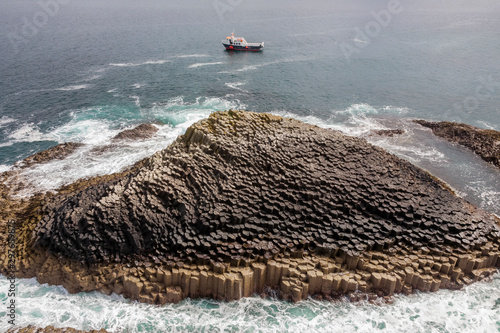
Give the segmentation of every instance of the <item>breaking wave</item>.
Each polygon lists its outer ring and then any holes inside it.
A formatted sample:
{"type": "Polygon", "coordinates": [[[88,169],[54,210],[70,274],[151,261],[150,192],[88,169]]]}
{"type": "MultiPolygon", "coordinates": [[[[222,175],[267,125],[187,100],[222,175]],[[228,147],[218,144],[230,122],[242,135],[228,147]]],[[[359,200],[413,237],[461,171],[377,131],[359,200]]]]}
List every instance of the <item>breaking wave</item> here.
{"type": "Polygon", "coordinates": [[[211,112],[233,108],[241,109],[246,107],[238,101],[233,101],[212,97],[199,97],[192,101],[188,101],[182,96],[176,97],[164,102],[154,103],[147,107],[141,107],[139,96],[130,96],[135,99],[134,107],[125,108],[112,105],[75,110],[71,113],[73,118],[67,123],[44,134],[35,124],[25,124],[9,135],[10,144],[18,142],[53,141],[60,143],[69,142],[77,142],[85,144],[73,154],[62,160],[56,160],[43,164],[33,166],[22,171],[21,175],[31,185],[20,195],[28,195],[41,190],[53,190],[63,185],[84,177],[89,177],[117,172],[141,159],[145,158],[166,147],[195,122],[209,116],[211,112]],[[146,140],[116,143],[112,141],[113,137],[123,130],[132,128],[137,125],[146,122],[154,123],[159,129],[155,136],[146,140]]]}
{"type": "MultiPolygon", "coordinates": [[[[18,295],[16,305],[18,312],[17,323],[22,326],[33,325],[44,327],[50,325],[88,330],[104,328],[112,332],[314,332],[496,332],[500,327],[500,274],[496,274],[491,281],[478,282],[459,291],[440,290],[434,293],[418,293],[410,296],[396,295],[393,304],[377,305],[366,303],[354,304],[347,301],[328,302],[310,299],[297,303],[282,302],[278,300],[255,297],[245,298],[238,301],[224,302],[205,299],[192,300],[187,299],[175,305],[154,306],[129,301],[118,295],[107,296],[98,292],[70,294],[62,287],[56,286],[41,285],[34,279],[22,279],[18,281],[18,295]]],[[[9,281],[5,278],[0,276],[0,296],[5,302],[9,281]]],[[[4,331],[9,328],[6,320],[0,322],[0,330],[4,331]]],[[[5,310],[1,310],[0,314],[5,315],[5,310]]]]}

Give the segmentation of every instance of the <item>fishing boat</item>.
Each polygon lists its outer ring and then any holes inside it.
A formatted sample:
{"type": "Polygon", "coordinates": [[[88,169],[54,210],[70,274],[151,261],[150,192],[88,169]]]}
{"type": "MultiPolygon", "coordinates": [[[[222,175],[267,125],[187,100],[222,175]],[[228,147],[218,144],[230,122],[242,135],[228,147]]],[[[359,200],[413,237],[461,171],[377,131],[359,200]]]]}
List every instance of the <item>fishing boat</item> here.
{"type": "Polygon", "coordinates": [[[226,50],[233,51],[261,51],[264,47],[264,42],[260,43],[249,43],[242,37],[235,37],[233,32],[232,34],[231,32],[231,36],[226,37],[226,39],[222,41],[222,43],[226,49],[226,50]]]}

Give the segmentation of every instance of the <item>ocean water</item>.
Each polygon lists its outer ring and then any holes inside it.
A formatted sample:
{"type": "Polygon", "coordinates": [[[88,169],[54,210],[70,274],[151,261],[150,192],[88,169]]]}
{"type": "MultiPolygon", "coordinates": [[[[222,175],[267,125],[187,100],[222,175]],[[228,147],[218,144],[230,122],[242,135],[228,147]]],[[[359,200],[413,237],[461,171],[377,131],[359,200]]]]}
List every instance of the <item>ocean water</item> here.
{"type": "MultiPolygon", "coordinates": [[[[66,159],[26,169],[22,174],[31,185],[22,196],[41,190],[51,190],[82,177],[113,173],[167,146],[191,124],[218,110],[241,109],[287,116],[363,138],[427,170],[448,183],[459,195],[488,211],[500,215],[500,171],[463,148],[432,136],[430,131],[412,123],[412,119],[459,121],[484,128],[500,130],[500,20],[500,2],[493,0],[391,1],[369,0],[350,1],[254,0],[175,1],[167,0],[132,1],[62,0],[22,1],[0,0],[0,172],[8,170],[19,160],[60,143],[72,141],[86,144],[66,159]],[[149,140],[111,144],[113,135],[147,121],[160,128],[157,135],[149,140]],[[233,31],[251,42],[266,42],[262,53],[232,53],[224,51],[220,41],[233,31]],[[373,130],[403,128],[403,136],[377,137],[373,130]]],[[[268,299],[252,298],[230,303],[188,300],[176,306],[152,307],[94,293],[69,296],[62,288],[41,286],[32,280],[19,280],[19,323],[108,329],[135,332],[174,330],[209,331],[326,331],[491,332],[500,331],[496,302],[500,296],[498,275],[493,281],[476,284],[461,291],[396,297],[395,304],[380,306],[308,301],[295,305],[268,299]],[[54,310],[56,302],[69,310],[54,310]]],[[[0,279],[0,294],[5,301],[6,279],[0,279]]]]}
{"type": "MultiPolygon", "coordinates": [[[[19,281],[18,286],[19,294],[16,300],[19,325],[36,324],[43,327],[57,323],[57,327],[75,327],[87,330],[105,328],[111,332],[310,332],[472,332],[491,333],[500,331],[500,274],[496,274],[491,281],[482,281],[458,291],[441,290],[435,293],[419,293],[408,296],[395,295],[393,304],[352,303],[346,300],[340,300],[333,302],[315,300],[311,298],[296,304],[272,299],[264,299],[255,296],[232,302],[223,302],[206,299],[196,300],[187,299],[176,305],[153,306],[129,301],[115,294],[108,296],[95,292],[69,295],[64,288],[38,284],[35,279],[24,279],[19,281]]],[[[8,282],[3,276],[0,280],[0,290],[8,289],[8,282]]],[[[0,322],[0,330],[6,330],[9,326],[6,322],[0,322]]],[[[6,300],[5,292],[0,292],[0,299],[6,300]]],[[[6,314],[2,308],[0,315],[6,314]]]]}

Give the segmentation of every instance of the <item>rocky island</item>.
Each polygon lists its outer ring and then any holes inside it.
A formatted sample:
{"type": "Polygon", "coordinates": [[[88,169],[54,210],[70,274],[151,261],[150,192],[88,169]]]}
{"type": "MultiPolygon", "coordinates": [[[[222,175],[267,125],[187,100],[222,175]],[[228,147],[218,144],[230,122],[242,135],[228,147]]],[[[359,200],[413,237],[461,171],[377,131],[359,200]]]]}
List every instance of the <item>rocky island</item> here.
{"type": "Polygon", "coordinates": [[[500,132],[493,130],[479,128],[462,123],[444,122],[431,122],[423,120],[415,120],[414,122],[431,129],[434,134],[448,141],[457,143],[470,149],[480,156],[484,160],[500,168],[500,132]]]}
{"type": "MultiPolygon", "coordinates": [[[[230,300],[273,291],[282,299],[299,301],[311,295],[328,298],[347,294],[353,300],[370,295],[386,295],[460,287],[491,275],[500,267],[500,220],[456,196],[448,186],[423,170],[363,140],[291,119],[265,114],[231,110],[211,114],[209,118],[194,124],[170,146],[120,173],[82,180],[59,189],[56,193],[41,193],[25,199],[16,198],[15,173],[3,173],[0,187],[2,247],[7,247],[6,232],[8,221],[16,221],[17,277],[36,277],[40,283],[62,285],[71,293],[96,290],[109,294],[113,292],[143,302],[160,304],[200,297],[230,300]]],[[[0,265],[2,274],[9,275],[8,257],[3,250],[0,265]]]]}

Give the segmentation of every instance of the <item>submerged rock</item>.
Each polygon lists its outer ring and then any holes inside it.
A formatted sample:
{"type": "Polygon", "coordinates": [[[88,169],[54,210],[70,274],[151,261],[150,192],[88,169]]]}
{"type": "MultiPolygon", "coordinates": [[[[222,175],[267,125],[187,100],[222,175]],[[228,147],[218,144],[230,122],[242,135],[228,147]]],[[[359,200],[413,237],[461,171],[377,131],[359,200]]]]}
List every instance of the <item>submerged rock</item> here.
{"type": "Polygon", "coordinates": [[[177,302],[186,297],[209,297],[232,300],[269,290],[279,290],[280,297],[297,301],[315,293],[328,297],[353,292],[379,292],[385,295],[417,289],[425,291],[458,287],[490,275],[500,266],[499,245],[500,230],[497,219],[454,195],[445,185],[426,172],[395,156],[360,139],[286,118],[242,111],[215,112],[207,119],[193,125],[169,147],[142,161],[126,172],[82,182],[61,190],[59,194],[19,206],[18,223],[25,241],[19,251],[23,253],[19,271],[26,276],[35,276],[43,283],[62,284],[71,292],[90,290],[122,294],[149,303],[177,302]]]}
{"type": "Polygon", "coordinates": [[[466,124],[449,122],[430,122],[423,120],[415,120],[414,122],[431,129],[434,134],[451,142],[455,142],[463,146],[470,148],[484,160],[500,168],[500,132],[498,131],[478,128],[466,124]]]}
{"type": "Polygon", "coordinates": [[[401,129],[390,129],[386,130],[377,130],[373,131],[374,134],[380,136],[385,136],[392,137],[395,135],[401,135],[405,133],[405,131],[401,129]]]}

